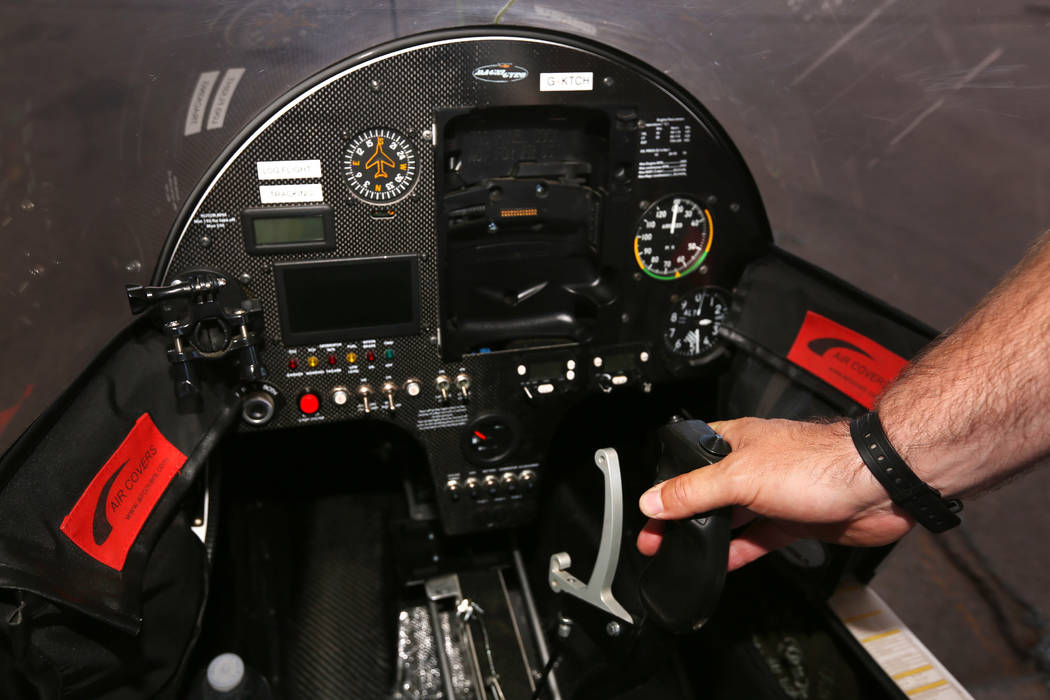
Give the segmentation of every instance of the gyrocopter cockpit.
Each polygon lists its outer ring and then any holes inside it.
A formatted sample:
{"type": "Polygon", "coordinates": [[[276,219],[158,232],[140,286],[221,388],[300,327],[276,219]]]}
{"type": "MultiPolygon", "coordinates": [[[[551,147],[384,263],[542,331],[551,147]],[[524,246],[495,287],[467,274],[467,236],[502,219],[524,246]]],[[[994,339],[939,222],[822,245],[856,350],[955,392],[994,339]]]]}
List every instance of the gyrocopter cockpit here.
{"type": "Polygon", "coordinates": [[[424,32],[369,47],[312,75],[302,73],[237,131],[219,131],[249,65],[192,74],[190,108],[177,118],[179,134],[223,134],[222,150],[198,160],[199,182],[169,182],[172,205],[159,257],[111,278],[129,323],[6,452],[0,465],[0,690],[3,697],[524,699],[533,698],[883,698],[906,692],[850,624],[850,584],[862,589],[885,553],[807,541],[727,576],[726,559],[732,523],[722,510],[669,524],[660,553],[644,558],[633,545],[644,522],[637,497],[657,481],[720,461],[732,449],[706,422],[740,416],[804,418],[860,414],[935,332],[774,244],[769,218],[747,162],[707,106],[662,70],[561,24],[561,31],[492,25],[424,32]]]}

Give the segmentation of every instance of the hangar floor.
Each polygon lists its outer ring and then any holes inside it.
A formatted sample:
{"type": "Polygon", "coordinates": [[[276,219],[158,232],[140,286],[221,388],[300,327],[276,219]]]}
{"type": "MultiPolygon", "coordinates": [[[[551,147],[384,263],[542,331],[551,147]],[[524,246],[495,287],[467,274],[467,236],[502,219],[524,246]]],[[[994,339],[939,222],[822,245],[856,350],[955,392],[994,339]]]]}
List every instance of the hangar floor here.
{"type": "Polygon", "coordinates": [[[937,537],[925,531],[913,531],[901,541],[877,573],[873,587],[977,700],[1012,700],[1047,698],[1050,692],[1029,654],[1041,640],[1045,656],[1050,629],[1032,626],[1031,611],[1016,596],[1045,615],[1050,609],[1050,567],[1045,556],[1047,535],[1050,531],[1050,470],[1040,469],[965,505],[963,526],[937,537]]]}

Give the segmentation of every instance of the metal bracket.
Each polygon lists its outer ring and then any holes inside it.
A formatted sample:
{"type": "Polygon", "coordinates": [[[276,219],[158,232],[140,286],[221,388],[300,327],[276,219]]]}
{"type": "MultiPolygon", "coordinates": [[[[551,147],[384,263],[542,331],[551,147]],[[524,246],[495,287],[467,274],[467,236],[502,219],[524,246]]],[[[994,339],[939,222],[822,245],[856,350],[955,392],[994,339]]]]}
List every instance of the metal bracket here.
{"type": "Polygon", "coordinates": [[[599,549],[590,580],[586,585],[567,571],[572,562],[568,552],[559,552],[552,555],[550,561],[549,585],[555,593],[567,593],[603,611],[634,625],[632,617],[614,597],[611,588],[616,573],[622,536],[623,514],[623,501],[620,466],[617,453],[612,447],[596,450],[595,463],[604,475],[604,511],[602,533],[599,549]]]}

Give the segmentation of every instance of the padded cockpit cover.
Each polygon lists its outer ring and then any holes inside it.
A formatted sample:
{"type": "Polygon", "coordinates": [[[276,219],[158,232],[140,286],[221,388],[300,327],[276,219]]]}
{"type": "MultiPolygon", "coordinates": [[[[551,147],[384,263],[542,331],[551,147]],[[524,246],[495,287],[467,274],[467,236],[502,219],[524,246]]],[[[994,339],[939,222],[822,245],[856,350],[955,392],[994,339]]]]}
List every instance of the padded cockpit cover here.
{"type": "Polygon", "coordinates": [[[237,415],[237,401],[229,384],[205,377],[201,383],[201,400],[192,408],[176,405],[163,337],[142,320],[123,332],[42,418],[0,460],[0,697],[136,698],[173,695],[180,666],[195,635],[206,592],[206,553],[178,506],[213,445],[237,415]]]}

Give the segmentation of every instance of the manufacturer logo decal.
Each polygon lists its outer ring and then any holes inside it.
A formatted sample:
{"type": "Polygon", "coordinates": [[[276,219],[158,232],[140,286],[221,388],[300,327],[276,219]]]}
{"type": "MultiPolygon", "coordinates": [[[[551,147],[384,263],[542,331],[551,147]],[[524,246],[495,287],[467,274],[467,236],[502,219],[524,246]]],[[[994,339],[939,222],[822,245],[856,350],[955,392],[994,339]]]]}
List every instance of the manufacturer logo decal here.
{"type": "Polygon", "coordinates": [[[112,532],[113,528],[106,516],[107,507],[109,506],[108,495],[114,482],[127,464],[127,459],[118,469],[116,469],[103,487],[95,508],[92,530],[93,538],[96,545],[103,546],[112,532]]]}
{"type": "Polygon", "coordinates": [[[188,458],[176,447],[168,441],[153,422],[149,413],[141,415],[125,438],[91,480],[61,524],[60,530],[90,557],[118,571],[122,570],[129,552],[146,522],[171,482],[188,458]]]}
{"type": "Polygon", "coordinates": [[[870,409],[881,392],[907,364],[906,360],[870,338],[812,311],[808,311],[796,337],[787,355],[788,360],[811,373],[858,403],[870,409]]]}
{"type": "Polygon", "coordinates": [[[479,81],[493,83],[507,83],[516,82],[525,79],[528,75],[528,70],[523,67],[507,63],[500,63],[496,64],[491,64],[475,68],[472,73],[473,77],[479,81]]]}
{"type": "Polygon", "coordinates": [[[852,343],[837,338],[829,337],[814,339],[808,343],[809,349],[818,355],[823,356],[829,351],[835,349],[844,349],[859,353],[871,359],[871,355],[852,343]]]}

